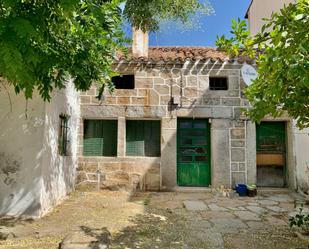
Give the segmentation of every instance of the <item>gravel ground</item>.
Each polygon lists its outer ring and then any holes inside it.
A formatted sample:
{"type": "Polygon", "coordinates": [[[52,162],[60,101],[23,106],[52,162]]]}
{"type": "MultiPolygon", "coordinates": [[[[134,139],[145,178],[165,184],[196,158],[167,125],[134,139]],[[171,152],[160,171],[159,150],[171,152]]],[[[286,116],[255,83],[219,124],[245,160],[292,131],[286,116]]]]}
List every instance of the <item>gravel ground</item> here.
{"type": "MultiPolygon", "coordinates": [[[[41,219],[37,220],[0,219],[0,233],[9,234],[8,239],[0,241],[0,249],[23,249],[27,248],[54,249],[58,248],[60,242],[67,236],[77,231],[83,235],[69,243],[80,243],[90,237],[101,238],[108,238],[103,242],[108,246],[105,248],[142,249],[170,249],[237,249],[241,248],[248,249],[254,248],[259,249],[289,249],[308,248],[307,244],[295,236],[293,231],[288,227],[288,215],[294,211],[294,195],[287,193],[272,193],[260,195],[254,198],[241,198],[234,196],[230,198],[225,198],[213,193],[139,193],[132,197],[123,192],[100,191],[102,192],[75,192],[49,214],[41,219]]],[[[84,246],[89,249],[89,244],[84,246]]]]}

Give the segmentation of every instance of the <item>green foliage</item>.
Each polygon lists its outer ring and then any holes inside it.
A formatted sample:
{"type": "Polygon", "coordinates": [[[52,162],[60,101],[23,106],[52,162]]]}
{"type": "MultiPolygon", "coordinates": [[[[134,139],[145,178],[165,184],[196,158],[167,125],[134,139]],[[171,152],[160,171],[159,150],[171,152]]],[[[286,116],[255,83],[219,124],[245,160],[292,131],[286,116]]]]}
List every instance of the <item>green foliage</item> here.
{"type": "Polygon", "coordinates": [[[305,229],[305,230],[309,228],[309,214],[305,215],[304,213],[303,215],[303,207],[299,208],[299,213],[296,214],[296,215],[289,218],[289,223],[290,227],[296,226],[301,228],[305,229]]]}
{"type": "Polygon", "coordinates": [[[49,1],[28,0],[0,1],[0,75],[8,80],[14,86],[17,93],[24,91],[26,98],[31,98],[33,91],[37,89],[44,100],[50,100],[50,92],[55,88],[64,88],[64,77],[71,75],[74,79],[76,90],[87,90],[93,81],[101,82],[102,86],[110,80],[109,76],[111,72],[110,66],[116,50],[121,48],[121,44],[124,40],[120,27],[121,23],[121,11],[118,7],[119,1],[115,0],[109,1],[90,0],[76,1],[69,0],[49,1]]]}
{"type": "Polygon", "coordinates": [[[23,92],[27,98],[31,98],[34,90],[38,90],[42,98],[49,101],[52,89],[65,87],[64,79],[68,76],[73,77],[76,90],[88,90],[93,81],[100,84],[99,95],[100,98],[106,85],[112,90],[111,76],[115,74],[113,73],[111,67],[117,51],[124,50],[123,44],[130,42],[124,36],[121,27],[124,17],[136,27],[151,31],[157,29],[157,17],[186,20],[190,14],[204,6],[197,0],[149,0],[138,1],[134,0],[127,0],[124,15],[119,7],[125,0],[53,0],[49,1],[35,0],[0,0],[0,76],[4,78],[14,86],[16,93],[23,92]]]}
{"type": "Polygon", "coordinates": [[[266,23],[255,37],[250,37],[244,21],[239,20],[232,23],[232,30],[233,37],[229,39],[223,36],[217,38],[217,46],[221,49],[225,51],[231,56],[249,56],[256,59],[259,75],[252,85],[245,90],[246,95],[253,107],[246,113],[255,121],[260,122],[265,115],[270,114],[276,118],[286,112],[292,117],[297,120],[298,127],[302,128],[309,127],[309,4],[308,0],[298,0],[296,4],[290,4],[282,9],[277,13],[273,13],[270,19],[266,19],[266,23]]]}
{"type": "Polygon", "coordinates": [[[159,24],[160,20],[179,20],[183,22],[187,22],[190,15],[199,11],[206,13],[210,10],[210,6],[207,0],[202,1],[196,0],[135,0],[127,0],[124,11],[124,17],[137,28],[141,28],[145,31],[155,31],[159,29],[159,24]]]}

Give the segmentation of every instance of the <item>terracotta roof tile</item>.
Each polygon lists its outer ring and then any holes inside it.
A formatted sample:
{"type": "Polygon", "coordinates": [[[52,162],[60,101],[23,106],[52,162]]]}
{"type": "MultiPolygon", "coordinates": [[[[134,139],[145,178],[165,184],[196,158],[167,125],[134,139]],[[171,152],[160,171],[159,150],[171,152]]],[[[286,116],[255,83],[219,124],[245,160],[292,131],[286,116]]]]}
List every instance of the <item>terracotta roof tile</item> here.
{"type": "Polygon", "coordinates": [[[206,47],[194,47],[178,46],[170,47],[159,46],[155,47],[149,47],[149,53],[148,58],[140,57],[141,58],[132,57],[131,49],[129,49],[129,53],[126,58],[122,52],[116,56],[118,61],[122,60],[131,61],[152,61],[157,62],[162,61],[167,62],[193,60],[191,61],[202,60],[217,60],[224,61],[229,59],[225,53],[214,48],[206,47]]]}

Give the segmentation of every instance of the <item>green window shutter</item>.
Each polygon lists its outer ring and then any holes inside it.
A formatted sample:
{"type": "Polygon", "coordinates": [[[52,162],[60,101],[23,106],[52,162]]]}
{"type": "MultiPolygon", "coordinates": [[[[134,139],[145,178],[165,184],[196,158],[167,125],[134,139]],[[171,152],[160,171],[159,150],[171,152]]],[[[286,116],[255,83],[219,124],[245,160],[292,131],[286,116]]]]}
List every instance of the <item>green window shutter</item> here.
{"type": "Polygon", "coordinates": [[[145,156],[153,157],[160,156],[160,121],[148,121],[147,120],[148,124],[145,128],[145,156]]]}
{"type": "Polygon", "coordinates": [[[85,120],[84,125],[84,156],[117,156],[117,120],[85,120]]]}
{"type": "Polygon", "coordinates": [[[160,156],[160,121],[128,120],[126,127],[126,155],[131,156],[147,156],[151,157],[160,156]]]}
{"type": "Polygon", "coordinates": [[[107,121],[103,121],[103,136],[104,140],[103,149],[103,156],[117,156],[117,134],[118,128],[117,121],[115,120],[109,120],[107,121]]]}
{"type": "Polygon", "coordinates": [[[143,156],[144,154],[144,125],[143,121],[134,121],[129,120],[126,124],[126,155],[131,156],[143,156]]]}

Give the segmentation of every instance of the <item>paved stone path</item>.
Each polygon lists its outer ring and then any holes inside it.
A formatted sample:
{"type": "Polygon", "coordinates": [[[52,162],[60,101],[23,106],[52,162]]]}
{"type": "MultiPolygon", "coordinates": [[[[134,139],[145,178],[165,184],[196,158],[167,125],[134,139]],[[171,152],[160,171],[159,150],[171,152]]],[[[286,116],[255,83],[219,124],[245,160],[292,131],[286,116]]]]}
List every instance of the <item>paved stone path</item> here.
{"type": "MultiPolygon", "coordinates": [[[[283,192],[285,193],[267,192],[254,197],[240,197],[235,194],[228,198],[212,193],[185,193],[153,194],[151,204],[152,207],[158,207],[177,210],[181,213],[180,203],[182,203],[185,210],[182,215],[186,213],[186,217],[191,221],[190,227],[192,236],[198,236],[207,240],[207,248],[221,249],[228,248],[259,248],[271,248],[275,245],[270,241],[269,245],[261,246],[264,242],[259,245],[250,242],[250,236],[255,233],[255,235],[267,230],[270,236],[279,230],[284,234],[285,232],[293,234],[288,226],[288,220],[290,215],[295,214],[299,207],[295,208],[295,198],[300,198],[295,193],[283,192]],[[244,236],[248,236],[245,247],[238,245],[239,234],[243,234],[244,236]]],[[[293,245],[289,246],[288,242],[284,242],[282,248],[297,248],[293,245]]],[[[278,243],[276,248],[281,248],[278,243]]]]}

